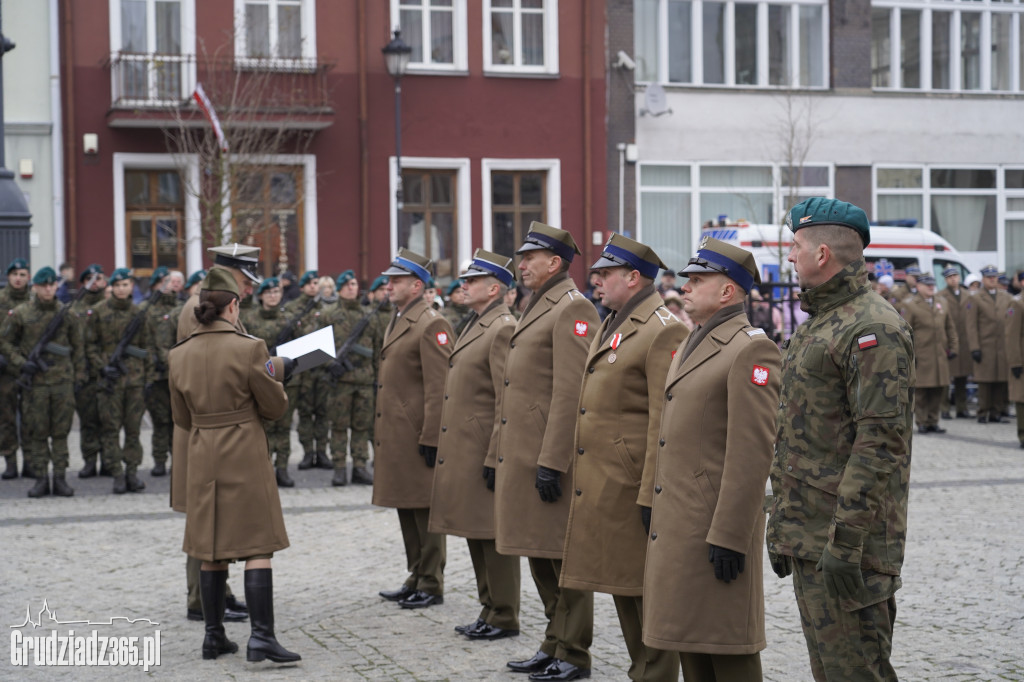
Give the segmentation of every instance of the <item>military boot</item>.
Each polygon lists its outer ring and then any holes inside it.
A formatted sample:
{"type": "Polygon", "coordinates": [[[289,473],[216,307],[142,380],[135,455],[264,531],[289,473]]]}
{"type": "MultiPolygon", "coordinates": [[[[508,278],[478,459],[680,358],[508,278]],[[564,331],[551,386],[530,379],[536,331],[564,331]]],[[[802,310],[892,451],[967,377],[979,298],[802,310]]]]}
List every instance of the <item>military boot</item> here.
{"type": "Polygon", "coordinates": [[[26,458],[23,462],[22,467],[22,471],[21,476],[24,478],[37,478],[26,458]]]}
{"type": "Polygon", "coordinates": [[[347,473],[346,468],[343,466],[334,470],[334,475],[331,482],[332,486],[339,487],[343,487],[347,485],[347,473]]]}
{"type": "Polygon", "coordinates": [[[295,483],[289,476],[286,468],[276,468],[276,482],[279,487],[294,487],[295,483]]]}
{"type": "Polygon", "coordinates": [[[166,475],[167,471],[165,462],[156,462],[153,467],[151,473],[152,477],[161,477],[166,475]]]}
{"type": "Polygon", "coordinates": [[[53,475],[53,482],[52,491],[55,496],[69,497],[74,495],[74,491],[67,483],[65,479],[65,475],[62,471],[59,475],[56,471],[53,475]]]}
{"type": "Polygon", "coordinates": [[[119,475],[114,477],[113,487],[112,492],[118,495],[127,493],[127,487],[126,478],[124,474],[119,475]]]}
{"type": "Polygon", "coordinates": [[[297,469],[304,470],[312,469],[316,464],[317,454],[314,450],[310,450],[305,453],[303,458],[299,464],[297,469]]]}
{"type": "Polygon", "coordinates": [[[258,662],[269,658],[272,662],[285,663],[300,661],[301,656],[284,648],[276,639],[274,628],[272,569],[246,569],[244,580],[245,593],[249,611],[251,626],[251,634],[247,647],[247,662],[258,662]]]}
{"type": "Polygon", "coordinates": [[[372,475],[365,466],[354,466],[352,473],[352,484],[373,485],[374,480],[372,475]]]}
{"type": "Polygon", "coordinates": [[[94,460],[90,462],[87,461],[81,470],[77,474],[78,478],[83,479],[91,478],[96,476],[98,471],[98,463],[94,460]]]}
{"type": "Polygon", "coordinates": [[[215,659],[221,654],[237,652],[238,646],[227,638],[223,623],[225,610],[227,570],[206,571],[200,570],[200,591],[205,629],[205,635],[202,648],[202,659],[215,659]]]}
{"type": "Polygon", "coordinates": [[[126,484],[128,492],[140,492],[145,489],[145,485],[137,476],[135,472],[130,472],[125,475],[126,484]]]}
{"type": "Polygon", "coordinates": [[[325,452],[316,452],[316,466],[321,469],[332,470],[334,469],[334,465],[332,461],[325,452]]]}
{"type": "Polygon", "coordinates": [[[37,498],[50,495],[50,485],[48,476],[43,475],[36,478],[36,482],[32,489],[29,490],[28,495],[31,498],[37,498]]]}
{"type": "Polygon", "coordinates": [[[6,468],[4,472],[0,477],[3,480],[10,480],[18,477],[17,463],[16,456],[8,456],[6,459],[6,468]]]}

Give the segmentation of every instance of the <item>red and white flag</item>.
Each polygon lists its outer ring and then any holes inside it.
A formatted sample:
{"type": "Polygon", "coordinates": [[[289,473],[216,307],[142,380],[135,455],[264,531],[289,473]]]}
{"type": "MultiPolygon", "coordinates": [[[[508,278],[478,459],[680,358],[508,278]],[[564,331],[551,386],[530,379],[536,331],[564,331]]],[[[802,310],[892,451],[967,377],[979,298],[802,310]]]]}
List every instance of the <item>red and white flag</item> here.
{"type": "Polygon", "coordinates": [[[201,84],[197,82],[193,97],[199,107],[212,126],[220,148],[223,152],[228,152],[228,144],[219,120],[211,102],[207,96],[201,84]]]}

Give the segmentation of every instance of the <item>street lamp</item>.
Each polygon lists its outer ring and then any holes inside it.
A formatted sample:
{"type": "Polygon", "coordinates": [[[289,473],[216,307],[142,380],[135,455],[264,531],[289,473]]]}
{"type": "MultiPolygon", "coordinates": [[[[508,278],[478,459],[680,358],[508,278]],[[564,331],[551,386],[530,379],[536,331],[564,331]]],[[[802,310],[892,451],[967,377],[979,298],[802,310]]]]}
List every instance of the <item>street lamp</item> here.
{"type": "Polygon", "coordinates": [[[395,124],[397,180],[396,185],[396,205],[397,209],[396,222],[396,230],[400,226],[403,202],[401,154],[401,80],[409,63],[412,48],[404,43],[400,37],[401,29],[395,28],[393,34],[393,38],[382,50],[385,60],[387,70],[394,80],[395,90],[395,124]]]}

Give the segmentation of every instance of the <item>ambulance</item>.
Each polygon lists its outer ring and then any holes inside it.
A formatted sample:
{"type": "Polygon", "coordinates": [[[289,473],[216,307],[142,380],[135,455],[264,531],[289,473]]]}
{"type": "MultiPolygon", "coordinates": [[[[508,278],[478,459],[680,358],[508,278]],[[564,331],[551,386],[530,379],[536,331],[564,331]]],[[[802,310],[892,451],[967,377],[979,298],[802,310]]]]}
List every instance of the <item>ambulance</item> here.
{"type": "MultiPolygon", "coordinates": [[[[924,273],[933,273],[939,290],[945,287],[944,270],[951,266],[959,269],[962,282],[970,271],[961,255],[951,244],[938,234],[911,226],[873,225],[871,227],[871,241],[864,253],[869,273],[878,276],[889,273],[897,282],[904,280],[906,268],[915,265],[924,273]]],[[[793,280],[792,265],[786,259],[792,245],[793,234],[787,227],[767,224],[755,224],[739,221],[721,220],[712,225],[705,225],[701,234],[738,246],[752,252],[760,268],[763,282],[776,281],[787,282],[793,280]]]]}

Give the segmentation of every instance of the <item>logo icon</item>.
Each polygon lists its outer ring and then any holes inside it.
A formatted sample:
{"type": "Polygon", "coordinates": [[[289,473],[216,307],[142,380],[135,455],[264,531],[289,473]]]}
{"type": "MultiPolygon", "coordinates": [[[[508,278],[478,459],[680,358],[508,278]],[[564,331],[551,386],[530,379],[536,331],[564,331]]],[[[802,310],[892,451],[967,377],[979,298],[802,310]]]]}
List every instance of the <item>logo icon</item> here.
{"type": "Polygon", "coordinates": [[[575,327],[574,331],[575,335],[582,337],[586,337],[588,330],[588,322],[576,320],[575,323],[575,327]]]}
{"type": "Polygon", "coordinates": [[[437,341],[439,345],[447,345],[448,341],[448,336],[446,332],[441,332],[436,334],[437,341]]]}
{"type": "Polygon", "coordinates": [[[753,368],[751,380],[755,385],[764,386],[767,384],[769,375],[769,369],[758,365],[754,365],[753,368]]]}
{"type": "Polygon", "coordinates": [[[272,360],[268,360],[265,365],[269,375],[273,378],[275,375],[275,369],[272,360]]]}

